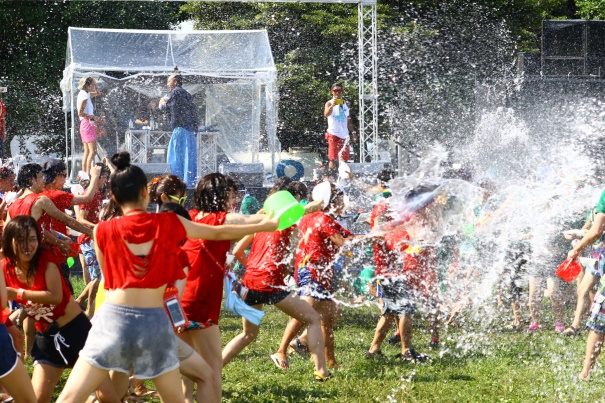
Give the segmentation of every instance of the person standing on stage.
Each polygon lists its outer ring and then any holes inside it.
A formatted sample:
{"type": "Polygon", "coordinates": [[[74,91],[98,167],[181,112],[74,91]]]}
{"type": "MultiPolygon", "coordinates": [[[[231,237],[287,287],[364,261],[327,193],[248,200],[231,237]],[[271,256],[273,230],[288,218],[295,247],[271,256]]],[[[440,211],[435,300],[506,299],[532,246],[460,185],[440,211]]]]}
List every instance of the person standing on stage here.
{"type": "Polygon", "coordinates": [[[170,95],[159,100],[160,109],[167,109],[170,116],[170,122],[173,132],[169,144],[167,154],[167,161],[171,166],[172,173],[176,175],[184,181],[188,186],[193,187],[196,183],[197,166],[196,143],[195,133],[197,129],[199,121],[197,110],[192,97],[186,90],[182,88],[182,76],[175,74],[169,77],[167,81],[167,86],[170,91],[170,95]]]}
{"type": "Polygon", "coordinates": [[[337,167],[337,161],[341,160],[350,161],[349,132],[353,133],[355,141],[356,134],[354,130],[347,103],[342,98],[343,89],[341,83],[334,83],[331,88],[332,99],[326,102],[324,109],[324,116],[327,118],[328,126],[325,137],[328,142],[328,164],[329,174],[337,167]]]}

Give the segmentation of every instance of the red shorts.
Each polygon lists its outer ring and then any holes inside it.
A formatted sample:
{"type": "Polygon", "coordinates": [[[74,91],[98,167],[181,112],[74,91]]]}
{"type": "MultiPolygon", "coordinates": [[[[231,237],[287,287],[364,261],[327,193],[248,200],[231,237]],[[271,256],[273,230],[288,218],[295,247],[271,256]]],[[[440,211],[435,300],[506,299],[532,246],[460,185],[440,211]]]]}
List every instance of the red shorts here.
{"type": "Polygon", "coordinates": [[[347,139],[343,139],[333,135],[326,132],[325,137],[328,141],[328,159],[332,161],[339,160],[350,161],[350,152],[349,145],[347,139]],[[341,151],[342,149],[342,153],[340,156],[341,151]]]}

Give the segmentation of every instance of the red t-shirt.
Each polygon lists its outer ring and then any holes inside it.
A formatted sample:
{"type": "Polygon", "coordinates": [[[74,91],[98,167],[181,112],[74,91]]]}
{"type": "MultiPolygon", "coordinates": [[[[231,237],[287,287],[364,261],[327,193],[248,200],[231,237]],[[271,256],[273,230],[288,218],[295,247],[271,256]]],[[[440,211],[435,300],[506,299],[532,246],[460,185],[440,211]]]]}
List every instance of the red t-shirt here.
{"type": "Polygon", "coordinates": [[[321,211],[304,215],[299,224],[300,234],[300,242],[297,251],[295,269],[295,276],[298,281],[298,268],[305,259],[307,261],[306,265],[314,279],[326,289],[331,289],[331,282],[333,275],[333,269],[332,264],[339,249],[339,247],[330,240],[330,236],[339,234],[343,237],[352,236],[352,233],[340,225],[338,222],[321,211]]]}
{"type": "Polygon", "coordinates": [[[178,257],[181,243],[186,237],[186,231],[176,214],[172,213],[152,214],[143,212],[139,214],[126,215],[104,222],[100,222],[97,227],[96,238],[97,244],[104,256],[104,266],[103,270],[105,285],[105,289],[152,288],[157,288],[186,277],[178,257]],[[140,244],[153,241],[151,249],[147,255],[143,257],[134,255],[125,244],[140,244]]]}
{"type": "MultiPolygon", "coordinates": [[[[63,276],[60,276],[62,287],[62,300],[58,305],[44,304],[21,300],[15,300],[22,305],[29,316],[34,318],[36,329],[40,331],[45,331],[52,323],[65,314],[65,310],[70,300],[71,292],[63,276]]],[[[14,288],[35,291],[47,291],[45,275],[49,263],[54,263],[54,257],[50,252],[42,251],[36,270],[33,286],[30,287],[19,280],[15,272],[14,265],[7,257],[1,261],[7,286],[14,288]]]]}
{"type": "MultiPolygon", "coordinates": [[[[61,191],[63,190],[45,190],[42,194],[50,199],[59,211],[64,212],[71,207],[74,196],[72,193],[61,191]]],[[[43,214],[39,221],[39,225],[42,230],[48,230],[52,229],[63,234],[67,234],[67,228],[65,224],[53,218],[46,214],[43,214]]],[[[52,250],[55,255],[59,260],[60,263],[65,262],[66,258],[62,253],[58,246],[45,243],[48,248],[52,250]]]]}
{"type": "MultiPolygon", "coordinates": [[[[187,253],[190,266],[182,299],[182,306],[188,318],[193,321],[203,324],[213,323],[218,325],[223,294],[223,285],[225,270],[226,254],[230,248],[230,241],[212,241],[196,239],[188,239],[182,249],[187,253]]],[[[198,210],[191,210],[190,215],[193,222],[216,226],[225,224],[227,212],[213,212],[198,219],[198,210]]]]}
{"type": "MultiPolygon", "coordinates": [[[[31,216],[32,208],[36,201],[41,195],[37,193],[32,193],[21,198],[17,199],[8,207],[8,211],[11,218],[21,215],[31,216]]],[[[38,220],[38,225],[40,228],[40,220],[38,220]]]]}
{"type": "Polygon", "coordinates": [[[261,292],[277,292],[284,291],[285,287],[284,278],[284,270],[289,262],[286,261],[289,253],[290,237],[296,226],[293,226],[281,231],[257,233],[254,237],[242,280],[244,285],[250,289],[261,292]]]}
{"type": "MultiPolygon", "coordinates": [[[[377,275],[381,275],[385,277],[395,275],[399,275],[402,273],[403,265],[401,255],[397,249],[389,248],[390,241],[392,241],[393,233],[390,233],[385,236],[385,239],[376,239],[373,246],[373,257],[377,275]]],[[[376,219],[380,217],[382,222],[387,222],[392,220],[392,217],[389,211],[388,206],[386,201],[381,201],[374,206],[371,215],[371,229],[374,229],[377,223],[376,219]]]]}
{"type": "MultiPolygon", "coordinates": [[[[99,221],[99,213],[101,209],[103,200],[103,193],[98,189],[96,193],[95,193],[91,202],[87,204],[80,204],[79,207],[81,211],[85,212],[85,219],[94,224],[97,224],[99,221]]],[[[78,237],[78,243],[82,244],[90,241],[91,239],[88,235],[82,234],[78,237]]]]}

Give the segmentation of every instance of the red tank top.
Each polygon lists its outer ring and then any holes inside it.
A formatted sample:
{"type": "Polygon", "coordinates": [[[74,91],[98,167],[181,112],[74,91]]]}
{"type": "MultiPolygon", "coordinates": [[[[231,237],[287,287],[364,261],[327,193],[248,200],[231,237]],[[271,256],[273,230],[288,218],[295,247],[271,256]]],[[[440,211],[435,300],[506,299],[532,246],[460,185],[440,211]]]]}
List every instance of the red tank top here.
{"type": "MultiPolygon", "coordinates": [[[[44,304],[21,300],[15,300],[23,306],[29,316],[34,318],[36,329],[40,331],[45,331],[52,323],[65,314],[65,310],[70,300],[71,292],[63,276],[60,276],[62,287],[62,300],[58,305],[44,304]]],[[[2,259],[1,263],[3,268],[7,286],[13,288],[36,291],[43,291],[47,290],[45,275],[49,263],[54,263],[54,256],[50,253],[46,251],[42,251],[37,267],[33,284],[30,288],[27,284],[22,283],[17,277],[14,264],[7,258],[2,259]]]]}
{"type": "Polygon", "coordinates": [[[271,232],[265,232],[257,233],[254,238],[242,280],[245,286],[253,290],[261,292],[277,292],[284,291],[285,287],[284,278],[284,270],[290,262],[288,258],[290,242],[290,236],[294,230],[294,225],[286,230],[271,232]]]}
{"type": "Polygon", "coordinates": [[[152,214],[144,212],[139,214],[127,215],[99,223],[97,227],[96,241],[104,257],[104,273],[105,289],[152,288],[158,288],[167,284],[186,277],[178,257],[181,243],[187,236],[185,229],[176,214],[172,213],[152,214]],[[125,244],[140,244],[154,240],[149,253],[145,256],[135,256],[125,244]]]}
{"type": "Polygon", "coordinates": [[[43,195],[36,193],[31,193],[24,197],[18,199],[13,202],[8,208],[9,213],[11,218],[12,218],[18,215],[22,215],[31,216],[32,207],[38,198],[43,195]]]}
{"type": "MultiPolygon", "coordinates": [[[[230,248],[230,241],[213,241],[193,239],[188,239],[182,249],[187,253],[190,265],[182,300],[183,309],[189,319],[201,323],[211,322],[218,325],[223,293],[224,270],[226,258],[226,254],[230,248]]],[[[214,212],[197,219],[198,210],[193,210],[189,212],[194,222],[215,226],[225,224],[227,212],[214,212]]]]}

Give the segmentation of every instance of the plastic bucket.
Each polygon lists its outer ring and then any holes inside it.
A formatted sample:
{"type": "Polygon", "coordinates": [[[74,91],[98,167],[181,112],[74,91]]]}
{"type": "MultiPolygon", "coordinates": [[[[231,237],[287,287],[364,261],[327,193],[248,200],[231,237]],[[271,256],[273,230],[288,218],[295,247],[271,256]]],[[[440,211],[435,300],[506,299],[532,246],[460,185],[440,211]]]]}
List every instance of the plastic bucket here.
{"type": "Polygon", "coordinates": [[[555,272],[555,275],[559,277],[568,283],[572,281],[578,276],[582,269],[582,267],[579,262],[575,259],[571,260],[567,259],[559,266],[555,272]]]}
{"type": "Polygon", "coordinates": [[[300,220],[300,219],[304,214],[304,207],[294,198],[290,192],[283,190],[284,191],[279,191],[268,197],[264,203],[264,209],[266,213],[273,212],[273,217],[279,217],[279,221],[278,230],[283,230],[291,226],[300,220]]]}

